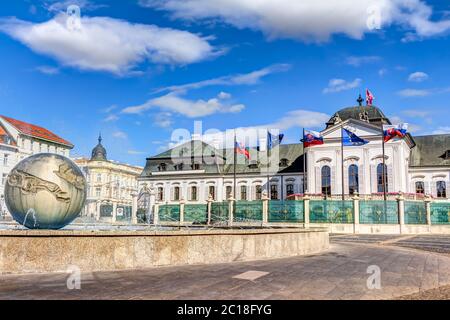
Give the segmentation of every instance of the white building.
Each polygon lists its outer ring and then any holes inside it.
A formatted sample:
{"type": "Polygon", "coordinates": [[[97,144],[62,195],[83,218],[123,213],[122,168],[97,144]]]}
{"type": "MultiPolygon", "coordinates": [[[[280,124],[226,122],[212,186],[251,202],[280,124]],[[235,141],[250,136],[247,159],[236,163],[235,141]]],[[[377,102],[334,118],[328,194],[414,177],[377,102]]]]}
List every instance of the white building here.
{"type": "Polygon", "coordinates": [[[103,146],[101,137],[99,137],[98,145],[94,148],[90,159],[84,158],[74,159],[75,163],[79,166],[85,175],[88,185],[87,200],[84,208],[82,212],[82,216],[89,217],[98,220],[104,220],[108,222],[124,221],[122,222],[131,221],[133,193],[137,193],[137,182],[136,178],[141,174],[143,168],[121,163],[107,159],[107,151],[103,146]]]}
{"type": "Polygon", "coordinates": [[[21,160],[31,155],[39,153],[56,153],[68,157],[71,149],[73,149],[73,145],[55,134],[44,128],[5,116],[0,116],[0,175],[1,179],[0,190],[0,214],[3,218],[8,214],[4,199],[4,188],[7,176],[14,166],[21,160]]]}
{"type": "MultiPolygon", "coordinates": [[[[340,110],[325,124],[325,128],[321,131],[325,144],[304,149],[302,143],[294,144],[280,145],[276,153],[279,169],[269,174],[260,160],[266,153],[250,150],[252,161],[245,162],[241,161],[236,165],[236,191],[234,191],[234,167],[232,159],[234,150],[219,150],[201,141],[191,141],[148,159],[142,175],[138,178],[140,188],[149,187],[156,192],[156,201],[165,203],[178,202],[181,198],[189,203],[204,203],[211,194],[216,201],[223,201],[233,195],[239,200],[260,200],[262,191],[266,190],[272,199],[283,199],[296,193],[321,194],[328,197],[339,198],[342,193],[342,174],[344,175],[344,194],[348,197],[357,192],[363,197],[379,198],[383,192],[383,173],[382,124],[392,124],[379,108],[372,106],[357,106],[340,110]],[[346,147],[341,157],[341,127],[349,128],[360,137],[369,141],[367,145],[346,147]],[[303,189],[303,175],[307,176],[306,193],[303,189]],[[304,157],[307,164],[304,171],[304,157]],[[342,157],[344,169],[342,173],[342,157]]],[[[409,134],[403,139],[395,139],[385,143],[385,168],[386,190],[389,194],[401,192],[419,197],[427,193],[438,199],[448,199],[450,195],[450,134],[414,137],[409,134]]]]}

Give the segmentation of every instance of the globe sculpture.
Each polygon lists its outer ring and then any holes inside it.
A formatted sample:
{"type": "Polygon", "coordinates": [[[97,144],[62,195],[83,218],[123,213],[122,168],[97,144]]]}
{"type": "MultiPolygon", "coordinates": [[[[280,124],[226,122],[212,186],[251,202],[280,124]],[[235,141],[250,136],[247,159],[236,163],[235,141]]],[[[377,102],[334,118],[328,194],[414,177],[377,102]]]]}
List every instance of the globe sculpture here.
{"type": "Polygon", "coordinates": [[[5,202],[9,211],[18,223],[30,229],[60,229],[72,222],[80,214],[86,199],[86,181],[81,171],[73,161],[60,155],[44,153],[31,156],[23,160],[15,166],[8,176],[5,187],[5,202]]]}

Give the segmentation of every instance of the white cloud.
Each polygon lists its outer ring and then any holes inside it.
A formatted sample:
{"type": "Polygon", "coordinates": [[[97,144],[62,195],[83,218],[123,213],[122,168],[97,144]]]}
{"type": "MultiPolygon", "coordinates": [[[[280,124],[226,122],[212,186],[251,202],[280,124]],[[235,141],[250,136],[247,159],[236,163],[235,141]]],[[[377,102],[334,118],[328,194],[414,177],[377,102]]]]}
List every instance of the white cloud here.
{"type": "Polygon", "coordinates": [[[79,7],[84,11],[90,11],[105,7],[107,7],[107,5],[101,4],[96,4],[88,0],[52,0],[45,3],[43,4],[44,8],[50,12],[66,12],[67,8],[71,5],[75,5],[79,7]]]}
{"type": "Polygon", "coordinates": [[[331,79],[329,82],[328,87],[323,89],[323,93],[327,94],[330,93],[335,93],[343,91],[352,89],[360,86],[362,81],[361,79],[357,78],[350,82],[349,82],[343,79],[331,79]]]}
{"type": "Polygon", "coordinates": [[[450,126],[440,126],[442,127],[439,127],[435,130],[431,133],[436,134],[450,134],[450,126]]]}
{"type": "Polygon", "coordinates": [[[145,60],[157,64],[180,65],[194,63],[221,54],[209,44],[208,39],[185,31],[159,27],[154,25],[135,24],[122,20],[105,17],[81,17],[81,28],[74,30],[66,26],[67,14],[59,14],[54,18],[44,23],[33,23],[10,18],[0,20],[0,30],[26,45],[36,52],[53,57],[65,66],[69,66],[85,70],[109,72],[120,75],[132,72],[134,67],[145,60]]]}
{"type": "Polygon", "coordinates": [[[171,12],[173,17],[194,21],[203,19],[212,20],[217,19],[240,29],[247,28],[262,31],[269,39],[278,38],[291,38],[305,41],[320,42],[327,41],[332,35],[343,34],[354,39],[361,39],[365,33],[372,32],[371,22],[376,22],[382,29],[394,25],[419,38],[428,37],[445,33],[450,29],[450,20],[445,15],[438,21],[431,20],[433,13],[432,7],[420,0],[334,0],[303,0],[299,1],[287,0],[146,0],[140,0],[141,5],[171,12]]]}
{"type": "Polygon", "coordinates": [[[172,112],[192,118],[207,116],[217,113],[237,113],[241,111],[246,107],[242,104],[232,104],[224,103],[217,97],[207,100],[200,99],[198,100],[191,100],[181,97],[179,93],[170,93],[166,95],[152,99],[141,105],[128,107],[122,110],[122,113],[131,114],[140,114],[147,110],[154,108],[158,108],[167,112],[172,112]]]}
{"type": "Polygon", "coordinates": [[[381,68],[383,69],[379,69],[378,74],[381,78],[382,77],[388,73],[388,70],[385,68],[381,68]]]}
{"type": "Polygon", "coordinates": [[[111,114],[109,115],[102,120],[105,122],[113,122],[119,120],[119,117],[117,115],[111,114]]]}
{"type": "Polygon", "coordinates": [[[121,131],[117,131],[113,132],[112,136],[115,138],[120,139],[125,139],[127,138],[127,134],[125,132],[121,131]]]}
{"type": "Polygon", "coordinates": [[[218,96],[218,98],[224,100],[229,99],[231,98],[231,94],[224,92],[220,92],[218,96]]]}
{"type": "Polygon", "coordinates": [[[163,128],[167,128],[171,126],[172,126],[173,122],[171,113],[167,112],[163,112],[156,114],[154,117],[154,124],[155,124],[159,127],[163,128]]]}
{"type": "Polygon", "coordinates": [[[367,64],[377,62],[381,60],[381,57],[377,56],[350,56],[346,58],[346,64],[356,67],[358,67],[364,64],[367,64]]]}
{"type": "Polygon", "coordinates": [[[415,73],[411,73],[408,78],[408,81],[415,82],[422,82],[428,79],[429,78],[428,74],[427,74],[423,72],[413,72],[415,73]]]}
{"type": "Polygon", "coordinates": [[[43,74],[48,75],[55,75],[59,74],[60,71],[59,68],[48,66],[39,66],[35,68],[36,70],[37,71],[43,74]]]}
{"type": "Polygon", "coordinates": [[[186,84],[182,85],[177,85],[161,88],[155,91],[157,93],[167,91],[186,91],[194,89],[199,89],[204,87],[221,85],[225,86],[242,85],[253,85],[259,83],[261,79],[269,75],[274,73],[285,72],[290,69],[291,66],[288,64],[276,64],[257,70],[248,73],[224,76],[201,81],[186,84]]]}
{"type": "Polygon", "coordinates": [[[407,88],[409,89],[404,89],[397,92],[398,94],[399,95],[403,97],[424,97],[430,95],[432,92],[430,90],[424,89],[411,89],[407,88]]]}
{"type": "Polygon", "coordinates": [[[147,152],[132,150],[128,150],[127,153],[131,155],[139,155],[146,154],[147,152]]]}

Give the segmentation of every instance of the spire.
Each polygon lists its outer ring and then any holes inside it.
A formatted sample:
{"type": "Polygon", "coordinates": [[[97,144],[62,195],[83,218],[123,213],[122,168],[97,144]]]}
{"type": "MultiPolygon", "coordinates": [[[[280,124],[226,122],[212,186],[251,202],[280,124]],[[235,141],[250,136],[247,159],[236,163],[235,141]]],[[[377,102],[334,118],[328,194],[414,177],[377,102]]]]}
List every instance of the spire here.
{"type": "Polygon", "coordinates": [[[102,138],[101,133],[99,133],[98,142],[97,146],[92,150],[92,153],[91,160],[104,161],[108,160],[107,159],[107,153],[105,148],[103,147],[102,142],[102,138]]]}
{"type": "Polygon", "coordinates": [[[357,100],[356,101],[358,102],[359,106],[362,106],[362,104],[364,101],[360,93],[359,96],[357,100]]]}
{"type": "Polygon", "coordinates": [[[99,134],[98,141],[100,145],[102,141],[101,131],[99,134]]]}

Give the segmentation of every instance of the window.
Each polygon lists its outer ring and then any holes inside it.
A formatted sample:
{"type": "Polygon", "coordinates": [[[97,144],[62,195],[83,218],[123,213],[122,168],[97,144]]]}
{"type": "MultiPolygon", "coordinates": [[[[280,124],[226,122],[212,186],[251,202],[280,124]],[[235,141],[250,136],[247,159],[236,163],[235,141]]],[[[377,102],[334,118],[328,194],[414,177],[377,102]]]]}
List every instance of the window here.
{"type": "Polygon", "coordinates": [[[97,174],[97,182],[101,182],[102,181],[102,177],[101,174],[97,174]]]}
{"type": "Polygon", "coordinates": [[[437,191],[437,197],[440,198],[447,198],[446,191],[446,185],[445,181],[439,181],[436,183],[437,191]]]}
{"type": "Polygon", "coordinates": [[[439,157],[443,159],[446,160],[450,160],[450,150],[448,150],[441,156],[439,157]]]}
{"type": "Polygon", "coordinates": [[[226,189],[226,199],[229,199],[232,195],[232,188],[231,186],[227,186],[226,189]]]}
{"type": "Polygon", "coordinates": [[[173,200],[176,201],[180,200],[180,187],[176,186],[175,188],[174,186],[174,193],[173,200]]]}
{"type": "Polygon", "coordinates": [[[215,187],[213,186],[209,186],[208,191],[208,195],[212,197],[213,201],[215,198],[215,187]]]}
{"type": "Polygon", "coordinates": [[[354,195],[355,193],[359,193],[359,181],[358,166],[353,164],[349,166],[349,193],[350,195],[354,195]]]}
{"type": "Polygon", "coordinates": [[[255,191],[255,199],[257,200],[261,200],[262,198],[262,187],[261,185],[257,185],[255,191]]]}
{"type": "Polygon", "coordinates": [[[286,186],[286,190],[287,196],[293,195],[294,193],[294,185],[292,184],[287,184],[286,186]]]}
{"type": "Polygon", "coordinates": [[[271,195],[271,199],[273,200],[277,200],[278,198],[278,186],[276,185],[271,185],[270,187],[271,195]]]}
{"type": "Polygon", "coordinates": [[[182,164],[178,164],[174,166],[175,170],[178,171],[182,171],[183,169],[183,164],[181,163],[182,164]]]}
{"type": "Polygon", "coordinates": [[[166,171],[167,169],[167,165],[165,163],[161,163],[158,168],[159,171],[166,171]]]}
{"type": "Polygon", "coordinates": [[[1,180],[2,185],[5,185],[6,184],[7,174],[3,174],[2,177],[2,182],[1,180]]]}
{"type": "Polygon", "coordinates": [[[284,158],[280,160],[280,167],[287,167],[289,164],[289,160],[285,158],[284,158]]]}
{"type": "Polygon", "coordinates": [[[164,201],[164,188],[162,187],[158,187],[157,197],[158,201],[164,201]]]}
{"type": "Polygon", "coordinates": [[[329,166],[323,166],[321,172],[322,170],[322,194],[326,196],[331,196],[331,170],[329,166]]]}
{"type": "Polygon", "coordinates": [[[101,188],[96,188],[96,197],[101,197],[101,188]]]}
{"type": "Polygon", "coordinates": [[[423,181],[419,181],[415,183],[415,189],[417,194],[424,194],[425,192],[424,182],[423,181]]]}
{"type": "Polygon", "coordinates": [[[247,200],[247,186],[244,185],[240,187],[241,191],[241,198],[239,199],[243,200],[247,200]]]}
{"type": "Polygon", "coordinates": [[[200,170],[200,164],[196,163],[193,163],[195,164],[191,164],[193,165],[191,166],[193,170],[200,170]]]}
{"type": "Polygon", "coordinates": [[[198,200],[197,195],[197,188],[196,186],[192,186],[191,189],[191,199],[192,201],[196,201],[198,200]]]}
{"type": "Polygon", "coordinates": [[[3,164],[4,166],[8,166],[8,162],[9,156],[8,154],[4,154],[3,164]]]}
{"type": "Polygon", "coordinates": [[[381,193],[384,192],[384,184],[386,189],[385,192],[388,192],[388,182],[387,167],[388,166],[384,165],[384,180],[383,177],[383,165],[381,162],[377,167],[377,192],[381,193]]]}

